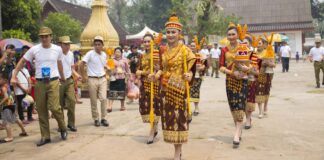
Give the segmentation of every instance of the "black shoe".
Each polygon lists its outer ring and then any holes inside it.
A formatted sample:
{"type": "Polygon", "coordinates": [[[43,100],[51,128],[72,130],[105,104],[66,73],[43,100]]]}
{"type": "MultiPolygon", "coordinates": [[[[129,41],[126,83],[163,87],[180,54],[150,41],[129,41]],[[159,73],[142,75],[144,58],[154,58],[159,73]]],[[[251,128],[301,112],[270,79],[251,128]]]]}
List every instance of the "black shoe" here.
{"type": "Polygon", "coordinates": [[[251,129],[251,126],[245,126],[246,131],[247,130],[251,129]]]}
{"type": "Polygon", "coordinates": [[[75,132],[77,132],[77,128],[69,125],[66,127],[70,129],[70,131],[75,132]]]}
{"type": "Polygon", "coordinates": [[[100,126],[99,120],[95,120],[94,123],[95,126],[98,127],[100,126]]]}
{"type": "Polygon", "coordinates": [[[154,141],[153,140],[151,141],[147,141],[147,144],[153,144],[154,141]]]}
{"type": "Polygon", "coordinates": [[[314,88],[320,88],[320,84],[316,84],[318,85],[314,88]]]}
{"type": "Polygon", "coordinates": [[[216,78],[219,78],[219,76],[216,76],[216,78]]]}
{"type": "Polygon", "coordinates": [[[237,141],[233,141],[233,148],[238,148],[240,144],[239,140],[237,143],[237,141]]]}
{"type": "Polygon", "coordinates": [[[321,84],[324,85],[324,82],[321,84]]]}
{"type": "Polygon", "coordinates": [[[41,140],[37,145],[37,147],[39,147],[49,143],[51,143],[51,139],[41,139],[41,140]]]}
{"type": "Polygon", "coordinates": [[[61,138],[62,140],[66,140],[68,135],[67,131],[61,131],[61,138]]]}
{"type": "Polygon", "coordinates": [[[155,132],[154,135],[154,139],[158,134],[158,132],[155,132]]]}
{"type": "Polygon", "coordinates": [[[198,116],[199,114],[200,113],[195,111],[193,114],[194,116],[198,116]]]}
{"type": "Polygon", "coordinates": [[[101,122],[102,125],[106,127],[110,126],[109,125],[108,121],[104,119],[102,119],[101,122]]]}

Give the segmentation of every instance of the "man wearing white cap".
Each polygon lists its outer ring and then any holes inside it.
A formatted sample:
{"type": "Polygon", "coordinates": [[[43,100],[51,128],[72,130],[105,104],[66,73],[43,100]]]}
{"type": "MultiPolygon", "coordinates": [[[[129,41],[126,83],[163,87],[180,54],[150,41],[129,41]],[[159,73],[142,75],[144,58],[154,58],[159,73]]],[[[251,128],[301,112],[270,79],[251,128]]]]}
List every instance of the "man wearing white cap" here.
{"type": "Polygon", "coordinates": [[[90,51],[83,57],[82,61],[81,65],[80,65],[83,82],[86,82],[87,78],[88,79],[88,83],[89,91],[91,106],[92,117],[94,121],[94,125],[99,128],[100,124],[106,127],[110,126],[109,125],[108,120],[107,122],[106,117],[107,111],[106,113],[107,101],[107,85],[106,72],[105,70],[107,57],[105,53],[103,50],[104,45],[104,41],[103,37],[99,36],[95,36],[93,44],[95,49],[90,51]],[[98,97],[101,103],[101,122],[99,122],[99,115],[97,107],[97,99],[98,97]],[[89,78],[86,77],[84,73],[84,67],[86,63],[87,65],[87,73],[89,78]]]}
{"type": "Polygon", "coordinates": [[[315,41],[315,47],[313,47],[310,51],[309,58],[311,62],[314,62],[314,67],[316,82],[316,88],[320,88],[320,70],[322,70],[323,76],[322,85],[324,85],[324,64],[323,60],[324,56],[324,48],[322,47],[321,46],[321,40],[320,38],[316,38],[315,41]]]}

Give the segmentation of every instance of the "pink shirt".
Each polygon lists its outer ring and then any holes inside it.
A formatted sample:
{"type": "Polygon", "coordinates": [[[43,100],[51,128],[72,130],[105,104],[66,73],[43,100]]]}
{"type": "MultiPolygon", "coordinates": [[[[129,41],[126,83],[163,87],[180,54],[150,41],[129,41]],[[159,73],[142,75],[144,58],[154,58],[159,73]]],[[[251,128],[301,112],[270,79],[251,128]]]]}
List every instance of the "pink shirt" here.
{"type": "Polygon", "coordinates": [[[126,74],[129,74],[130,73],[129,66],[127,61],[128,60],[124,58],[117,60],[115,57],[114,61],[115,65],[115,68],[112,74],[114,75],[116,79],[124,79],[126,78],[126,74]]]}

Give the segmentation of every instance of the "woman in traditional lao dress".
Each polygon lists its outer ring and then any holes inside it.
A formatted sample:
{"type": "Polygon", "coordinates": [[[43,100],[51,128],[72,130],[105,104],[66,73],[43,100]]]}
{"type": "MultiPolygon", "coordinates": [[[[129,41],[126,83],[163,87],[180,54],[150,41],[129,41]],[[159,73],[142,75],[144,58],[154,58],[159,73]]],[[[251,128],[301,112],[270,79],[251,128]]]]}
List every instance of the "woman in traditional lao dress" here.
{"type": "Polygon", "coordinates": [[[205,74],[207,67],[207,57],[204,55],[200,53],[196,53],[199,48],[195,42],[193,42],[190,44],[190,48],[192,51],[196,56],[196,71],[194,79],[193,77],[193,82],[190,88],[191,103],[192,102],[194,102],[195,108],[194,113],[193,111],[194,116],[198,116],[199,114],[199,109],[200,95],[200,91],[201,85],[203,81],[203,78],[205,74]]]}
{"type": "MultiPolygon", "coordinates": [[[[235,65],[235,56],[237,55],[238,51],[240,45],[238,41],[239,34],[238,29],[235,25],[231,25],[227,31],[227,38],[230,43],[228,46],[223,48],[221,52],[220,63],[220,71],[226,74],[226,87],[227,97],[230,108],[234,121],[236,128],[233,143],[234,147],[238,147],[240,143],[242,132],[243,121],[245,114],[245,110],[248,92],[248,80],[243,78],[243,74],[234,74],[233,70],[235,65]]],[[[240,72],[244,72],[248,73],[250,69],[250,66],[242,65],[239,68],[240,72]]]]}
{"type": "Polygon", "coordinates": [[[268,103],[269,98],[270,94],[270,90],[272,85],[273,71],[274,66],[275,68],[275,62],[274,64],[275,57],[274,52],[272,46],[272,39],[263,39],[260,43],[258,49],[257,55],[260,60],[261,60],[260,64],[261,68],[260,69],[260,73],[258,76],[256,92],[256,103],[258,103],[259,109],[259,119],[263,118],[263,116],[267,115],[268,103]]]}
{"type": "Polygon", "coordinates": [[[162,88],[165,95],[162,110],[162,125],[164,140],[165,142],[174,144],[175,149],[174,160],[180,160],[181,158],[182,144],[188,142],[188,136],[189,124],[188,122],[191,112],[187,102],[189,96],[186,91],[190,92],[187,83],[193,78],[195,60],[195,56],[188,47],[181,43],[179,43],[179,39],[182,29],[182,25],[179,21],[178,17],[174,13],[165,25],[166,29],[167,45],[166,49],[162,56],[162,66],[163,70],[162,81],[162,88]],[[187,72],[184,70],[187,69],[187,72]]]}
{"type": "Polygon", "coordinates": [[[256,111],[255,110],[255,102],[257,82],[256,80],[259,73],[259,69],[258,58],[255,52],[254,46],[255,47],[257,47],[259,39],[256,39],[253,35],[253,37],[250,35],[246,35],[244,42],[247,43],[249,48],[251,49],[250,54],[251,65],[252,69],[250,73],[249,72],[248,87],[248,94],[246,108],[245,112],[246,116],[246,120],[245,129],[250,129],[252,125],[252,112],[256,111]]]}
{"type": "MultiPolygon", "coordinates": [[[[144,36],[143,41],[145,49],[145,52],[140,59],[139,63],[139,67],[137,70],[136,74],[141,83],[140,88],[139,109],[142,119],[144,123],[150,123],[150,113],[151,109],[150,105],[151,89],[151,79],[149,79],[150,71],[150,54],[151,52],[150,43],[154,38],[152,34],[147,32],[144,36]]],[[[162,103],[161,84],[159,79],[155,79],[154,82],[154,97],[153,99],[154,117],[153,127],[151,127],[147,144],[152,144],[154,140],[154,139],[158,133],[158,124],[161,114],[162,103]]],[[[154,58],[153,72],[156,73],[161,69],[161,55],[160,53],[155,51],[153,60],[154,58]]],[[[161,70],[160,72],[157,74],[161,74],[161,70]]]]}

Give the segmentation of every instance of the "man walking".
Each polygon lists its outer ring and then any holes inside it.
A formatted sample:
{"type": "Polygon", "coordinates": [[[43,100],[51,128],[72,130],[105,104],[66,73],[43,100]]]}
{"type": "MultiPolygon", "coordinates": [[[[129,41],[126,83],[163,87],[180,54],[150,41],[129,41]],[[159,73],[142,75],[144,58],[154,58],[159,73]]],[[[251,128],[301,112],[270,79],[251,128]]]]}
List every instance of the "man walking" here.
{"type": "Polygon", "coordinates": [[[221,52],[222,51],[218,48],[218,44],[216,43],[215,43],[213,48],[211,49],[210,54],[211,52],[212,66],[212,70],[211,77],[213,77],[214,73],[216,74],[216,78],[219,78],[219,59],[221,52]]]}
{"type": "Polygon", "coordinates": [[[72,43],[69,36],[64,36],[59,38],[59,42],[63,52],[62,62],[64,70],[64,76],[66,79],[66,81],[61,83],[60,88],[60,102],[63,112],[63,109],[67,109],[68,124],[67,126],[72,132],[76,132],[78,130],[75,126],[75,107],[76,103],[75,96],[74,81],[72,77],[72,75],[74,75],[78,78],[75,79],[80,79],[80,75],[75,71],[74,64],[74,56],[72,52],[70,50],[70,44],[72,43]]]}
{"type": "Polygon", "coordinates": [[[315,38],[315,47],[314,47],[310,50],[309,57],[310,61],[313,62],[314,62],[314,67],[316,82],[316,88],[320,88],[320,71],[321,69],[323,74],[322,85],[324,85],[324,64],[323,60],[324,54],[324,48],[322,47],[321,46],[321,39],[317,38],[316,40],[315,38]]]}
{"type": "Polygon", "coordinates": [[[286,40],[285,42],[284,40],[283,45],[280,49],[280,53],[282,60],[282,70],[283,74],[284,72],[288,72],[289,70],[289,62],[291,55],[291,48],[288,46],[286,40]]]}
{"type": "Polygon", "coordinates": [[[27,61],[31,62],[35,59],[36,74],[36,78],[37,82],[35,87],[36,101],[36,106],[38,111],[40,128],[42,137],[40,142],[36,146],[41,146],[51,142],[50,136],[49,119],[48,110],[51,111],[59,126],[59,129],[61,133],[61,138],[66,141],[67,137],[67,133],[62,111],[60,106],[59,99],[59,76],[61,77],[60,81],[64,82],[65,78],[63,72],[62,60],[63,54],[61,48],[51,43],[52,39],[52,30],[47,27],[42,27],[40,30],[39,35],[41,43],[31,48],[24,56],[19,62],[12,77],[11,82],[13,84],[17,84],[17,77],[18,73],[23,67],[27,61]]]}
{"type": "Polygon", "coordinates": [[[83,58],[80,66],[83,82],[86,82],[87,79],[84,72],[84,67],[86,63],[87,65],[88,82],[91,107],[92,117],[94,121],[94,125],[98,127],[100,126],[98,109],[97,108],[97,99],[98,97],[101,103],[101,125],[108,127],[109,125],[108,121],[106,120],[107,110],[106,112],[107,102],[107,83],[105,67],[106,67],[106,59],[107,59],[106,55],[103,51],[104,41],[103,37],[99,36],[95,36],[93,44],[94,44],[94,50],[92,50],[86,53],[86,54],[83,58]]]}

